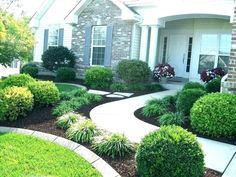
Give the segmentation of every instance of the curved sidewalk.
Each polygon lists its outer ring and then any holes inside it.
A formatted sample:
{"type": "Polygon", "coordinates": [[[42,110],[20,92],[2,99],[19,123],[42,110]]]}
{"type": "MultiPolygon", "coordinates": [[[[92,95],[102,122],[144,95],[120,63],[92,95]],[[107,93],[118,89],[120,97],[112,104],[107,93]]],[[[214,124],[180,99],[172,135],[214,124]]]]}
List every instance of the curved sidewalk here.
{"type": "MultiPolygon", "coordinates": [[[[94,108],[90,113],[91,118],[100,128],[110,131],[108,132],[119,133],[126,135],[130,140],[134,142],[139,143],[144,136],[153,131],[160,128],[144,122],[138,119],[134,115],[134,111],[144,106],[147,101],[153,98],[162,98],[168,95],[173,95],[178,92],[175,90],[166,90],[168,91],[159,92],[136,97],[125,99],[122,100],[104,104],[94,108]]],[[[236,177],[236,167],[233,165],[236,164],[236,146],[207,139],[198,137],[198,140],[201,145],[203,150],[205,154],[205,163],[206,167],[220,172],[225,174],[221,177],[236,177]]]]}
{"type": "Polygon", "coordinates": [[[103,177],[120,177],[120,175],[108,164],[101,158],[91,151],[85,147],[79,144],[64,138],[60,137],[54,135],[32,130],[17,128],[5,127],[1,127],[0,125],[0,133],[17,133],[21,134],[30,135],[47,141],[58,144],[73,151],[77,154],[84,158],[86,160],[95,168],[101,173],[103,177]]]}

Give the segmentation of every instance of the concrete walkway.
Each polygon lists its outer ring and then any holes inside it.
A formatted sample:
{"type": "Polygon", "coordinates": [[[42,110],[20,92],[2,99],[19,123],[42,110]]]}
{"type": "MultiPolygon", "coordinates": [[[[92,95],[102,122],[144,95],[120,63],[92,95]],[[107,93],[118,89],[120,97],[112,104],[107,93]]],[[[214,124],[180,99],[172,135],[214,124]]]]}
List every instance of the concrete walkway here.
{"type": "MultiPolygon", "coordinates": [[[[90,112],[90,116],[93,121],[100,127],[110,132],[119,133],[126,135],[130,140],[134,142],[139,143],[144,136],[153,131],[160,128],[144,122],[138,119],[134,115],[134,111],[144,106],[147,101],[153,98],[162,98],[168,95],[175,95],[177,91],[175,90],[169,90],[167,91],[159,92],[131,98],[104,104],[99,106],[95,108],[90,112]]],[[[236,146],[231,145],[210,140],[202,138],[198,138],[199,143],[200,143],[205,154],[205,163],[206,167],[228,175],[222,177],[236,177],[236,167],[232,163],[236,164],[236,155],[235,157],[236,150],[236,146]]]]}

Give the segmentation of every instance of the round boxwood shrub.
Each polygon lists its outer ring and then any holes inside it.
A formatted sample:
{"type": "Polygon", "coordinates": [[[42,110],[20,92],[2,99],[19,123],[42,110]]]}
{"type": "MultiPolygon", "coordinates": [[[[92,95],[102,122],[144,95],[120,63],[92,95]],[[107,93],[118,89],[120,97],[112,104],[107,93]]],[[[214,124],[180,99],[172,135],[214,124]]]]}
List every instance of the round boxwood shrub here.
{"type": "Polygon", "coordinates": [[[26,88],[13,86],[14,87],[8,87],[3,90],[0,95],[0,97],[1,103],[5,106],[2,108],[1,106],[0,113],[0,120],[8,120],[12,121],[17,119],[18,117],[27,115],[25,114],[33,108],[33,96],[31,92],[26,88]]]}
{"type": "Polygon", "coordinates": [[[119,62],[117,68],[117,72],[120,78],[126,82],[126,83],[131,84],[147,82],[150,76],[151,72],[150,68],[149,68],[147,63],[139,60],[123,60],[119,62]]]}
{"type": "Polygon", "coordinates": [[[199,99],[192,107],[190,116],[191,126],[198,132],[202,134],[209,135],[215,137],[221,137],[219,136],[226,137],[236,135],[236,96],[231,94],[221,93],[211,93],[199,99]]]}
{"type": "Polygon", "coordinates": [[[189,115],[190,114],[190,110],[195,102],[202,96],[206,94],[206,92],[201,89],[186,89],[188,90],[184,90],[179,93],[176,103],[176,106],[177,110],[185,115],[189,115]]]}
{"type": "Polygon", "coordinates": [[[16,74],[18,75],[14,75],[7,77],[9,78],[4,79],[2,85],[3,88],[14,86],[23,87],[27,87],[29,83],[37,82],[34,80],[36,79],[33,79],[30,75],[26,74],[16,74]]]}
{"type": "Polygon", "coordinates": [[[33,63],[28,63],[24,65],[21,69],[21,73],[27,74],[34,78],[38,76],[37,75],[39,71],[37,65],[33,63]]]}
{"type": "Polygon", "coordinates": [[[184,85],[183,90],[190,89],[200,89],[205,90],[205,87],[201,84],[197,82],[188,82],[184,85]]]}
{"type": "Polygon", "coordinates": [[[75,55],[72,51],[65,47],[61,46],[57,47],[51,47],[43,53],[42,57],[43,65],[46,68],[51,71],[54,71],[61,67],[71,67],[73,68],[75,64],[75,55]]]}
{"type": "Polygon", "coordinates": [[[138,147],[136,154],[136,164],[138,175],[141,177],[202,177],[204,173],[204,156],[200,146],[197,141],[195,136],[191,133],[178,126],[163,126],[158,130],[149,134],[145,137],[143,139],[138,147]]]}
{"type": "Polygon", "coordinates": [[[41,106],[45,106],[52,105],[58,102],[59,100],[59,91],[58,89],[53,82],[49,81],[38,81],[33,83],[32,83],[28,85],[29,90],[31,91],[34,96],[34,99],[35,105],[41,106]]]}
{"type": "Polygon", "coordinates": [[[221,78],[217,78],[215,79],[214,79],[210,81],[207,83],[206,84],[206,90],[208,93],[219,92],[220,92],[221,82],[221,78]]]}
{"type": "Polygon", "coordinates": [[[86,70],[85,75],[85,83],[90,87],[96,89],[106,89],[110,88],[110,84],[111,85],[113,81],[113,77],[112,70],[110,68],[100,67],[93,67],[86,70]]]}
{"type": "Polygon", "coordinates": [[[73,68],[66,67],[62,67],[58,69],[56,73],[56,80],[62,82],[68,81],[72,81],[75,80],[76,74],[73,68]]]}

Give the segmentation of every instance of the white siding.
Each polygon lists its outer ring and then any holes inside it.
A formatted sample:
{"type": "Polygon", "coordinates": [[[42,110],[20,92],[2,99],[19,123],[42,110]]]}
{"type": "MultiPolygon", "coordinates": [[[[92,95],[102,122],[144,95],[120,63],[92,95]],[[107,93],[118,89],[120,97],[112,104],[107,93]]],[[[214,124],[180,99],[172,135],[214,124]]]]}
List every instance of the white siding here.
{"type": "Polygon", "coordinates": [[[20,62],[18,62],[17,67],[17,68],[4,67],[3,65],[0,65],[0,78],[9,76],[10,75],[19,74],[20,70],[20,62]]]}
{"type": "Polygon", "coordinates": [[[132,34],[133,34],[132,37],[131,55],[131,59],[139,59],[140,48],[141,34],[141,27],[136,24],[134,24],[132,34]]]}

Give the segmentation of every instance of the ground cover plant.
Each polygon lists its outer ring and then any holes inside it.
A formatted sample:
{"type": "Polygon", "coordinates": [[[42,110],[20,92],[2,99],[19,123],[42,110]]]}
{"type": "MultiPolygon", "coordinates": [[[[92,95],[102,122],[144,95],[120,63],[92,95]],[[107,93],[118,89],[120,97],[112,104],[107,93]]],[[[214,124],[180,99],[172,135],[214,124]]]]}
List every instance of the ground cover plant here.
{"type": "Polygon", "coordinates": [[[55,144],[29,136],[17,134],[10,133],[8,134],[0,134],[0,157],[0,176],[20,177],[23,176],[46,176],[69,177],[75,176],[78,177],[101,177],[101,174],[95,169],[85,160],[80,156],[65,148],[55,144]]]}

